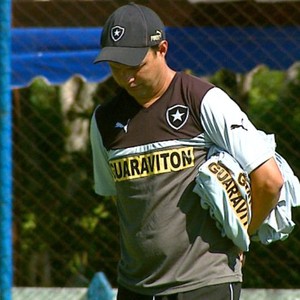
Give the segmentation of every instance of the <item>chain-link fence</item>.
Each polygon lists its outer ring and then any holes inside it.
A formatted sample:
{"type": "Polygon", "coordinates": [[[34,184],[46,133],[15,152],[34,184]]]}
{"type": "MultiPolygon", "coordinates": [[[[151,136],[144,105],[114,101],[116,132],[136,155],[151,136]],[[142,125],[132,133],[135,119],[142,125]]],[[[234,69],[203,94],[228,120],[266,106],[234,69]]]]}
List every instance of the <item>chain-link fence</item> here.
{"type": "MultiPolygon", "coordinates": [[[[28,86],[13,89],[14,203],[14,285],[43,287],[54,286],[87,286],[95,272],[102,271],[106,274],[113,286],[116,286],[116,269],[119,256],[118,223],[115,199],[95,196],[93,189],[92,166],[88,132],[91,114],[96,105],[110,99],[117,91],[116,83],[110,78],[100,83],[85,82],[80,76],[75,76],[59,85],[49,85],[42,79],[35,79],[28,86]]],[[[227,91],[249,115],[257,127],[269,133],[275,133],[279,151],[288,161],[300,177],[299,131],[300,125],[300,16],[300,2],[287,2],[265,3],[250,1],[194,4],[183,0],[161,1],[135,1],[147,5],[156,10],[169,28],[170,48],[168,59],[172,66],[207,78],[227,91]]],[[[13,28],[44,28],[47,35],[47,27],[72,27],[83,28],[101,26],[109,14],[120,5],[129,1],[36,1],[14,0],[13,5],[13,28]]],[[[253,243],[246,259],[244,287],[283,288],[298,288],[300,280],[300,238],[299,233],[300,217],[299,210],[295,209],[293,217],[296,227],[288,240],[265,246],[253,243]]]]}

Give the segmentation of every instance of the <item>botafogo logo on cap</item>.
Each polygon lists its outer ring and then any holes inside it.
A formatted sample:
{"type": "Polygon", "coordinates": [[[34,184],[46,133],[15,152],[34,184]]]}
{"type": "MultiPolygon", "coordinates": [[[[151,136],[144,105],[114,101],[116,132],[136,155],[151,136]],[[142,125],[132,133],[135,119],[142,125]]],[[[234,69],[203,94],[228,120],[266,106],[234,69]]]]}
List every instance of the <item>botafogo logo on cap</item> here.
{"type": "Polygon", "coordinates": [[[116,42],[120,40],[123,36],[125,32],[125,28],[118,25],[111,28],[111,37],[114,42],[116,42]]]}

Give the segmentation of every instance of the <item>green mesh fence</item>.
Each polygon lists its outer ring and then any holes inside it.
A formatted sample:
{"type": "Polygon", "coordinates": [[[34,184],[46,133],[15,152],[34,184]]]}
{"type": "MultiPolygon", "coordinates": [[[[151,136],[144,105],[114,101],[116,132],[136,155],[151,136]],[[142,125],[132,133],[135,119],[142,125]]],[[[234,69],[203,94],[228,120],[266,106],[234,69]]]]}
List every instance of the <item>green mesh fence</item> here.
{"type": "MultiPolygon", "coordinates": [[[[13,120],[14,200],[14,286],[19,287],[87,287],[95,272],[103,271],[116,288],[116,268],[119,257],[118,222],[114,198],[95,196],[93,189],[92,166],[88,132],[91,114],[96,105],[112,97],[116,92],[116,85],[110,77],[103,83],[88,83],[75,76],[58,86],[49,86],[43,79],[35,79],[29,86],[13,90],[13,120]]],[[[225,69],[220,62],[218,70],[202,75],[226,90],[250,116],[256,126],[270,133],[275,133],[279,152],[289,161],[296,174],[300,175],[299,131],[300,125],[300,71],[299,62],[295,60],[287,66],[281,66],[279,60],[272,63],[273,67],[258,64],[241,72],[225,69]]],[[[265,3],[250,1],[193,4],[184,0],[169,1],[135,1],[141,4],[147,4],[158,12],[167,25],[173,27],[210,27],[222,31],[231,26],[240,32],[241,38],[232,51],[224,52],[224,65],[228,59],[237,67],[258,60],[251,52],[245,52],[239,61],[235,55],[244,39],[255,41],[256,36],[246,33],[249,27],[263,30],[264,39],[270,38],[263,29],[272,27],[281,30],[281,35],[272,37],[274,46],[287,42],[291,44],[290,50],[275,48],[281,58],[290,58],[292,52],[300,52],[300,35],[286,35],[284,29],[300,30],[300,2],[285,2],[265,3]]],[[[299,287],[300,277],[300,266],[299,209],[295,209],[293,217],[296,227],[288,240],[267,246],[253,243],[246,259],[244,282],[244,288],[285,288],[294,289],[299,287]]],[[[128,1],[44,1],[14,0],[13,5],[13,24],[14,28],[39,27],[89,27],[102,26],[105,19],[115,8],[128,1]]],[[[184,41],[192,41],[195,48],[200,47],[202,41],[194,39],[194,35],[186,35],[172,41],[170,48],[184,50],[184,41]]],[[[215,36],[215,49],[223,52],[224,43],[215,36]]],[[[214,51],[209,51],[205,60],[214,60],[214,51]]],[[[24,299],[36,299],[24,290],[24,299]]],[[[200,58],[192,64],[206,63],[204,58],[200,58]]],[[[14,291],[14,299],[19,299],[18,291],[14,291]]],[[[264,52],[262,59],[268,58],[268,52],[264,52]]],[[[187,67],[187,72],[194,72],[187,67]]],[[[49,299],[44,296],[38,299],[49,299]]],[[[207,35],[207,39],[214,38],[207,35]]]]}

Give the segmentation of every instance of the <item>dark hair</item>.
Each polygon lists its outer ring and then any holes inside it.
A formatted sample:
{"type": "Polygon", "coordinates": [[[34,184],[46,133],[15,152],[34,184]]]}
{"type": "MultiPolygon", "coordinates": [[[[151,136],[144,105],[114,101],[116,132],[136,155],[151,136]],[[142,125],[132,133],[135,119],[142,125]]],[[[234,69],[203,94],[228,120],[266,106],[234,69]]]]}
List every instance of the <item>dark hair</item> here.
{"type": "Polygon", "coordinates": [[[159,45],[161,44],[156,44],[158,45],[151,46],[150,48],[153,53],[156,54],[157,51],[159,51],[159,45]]]}

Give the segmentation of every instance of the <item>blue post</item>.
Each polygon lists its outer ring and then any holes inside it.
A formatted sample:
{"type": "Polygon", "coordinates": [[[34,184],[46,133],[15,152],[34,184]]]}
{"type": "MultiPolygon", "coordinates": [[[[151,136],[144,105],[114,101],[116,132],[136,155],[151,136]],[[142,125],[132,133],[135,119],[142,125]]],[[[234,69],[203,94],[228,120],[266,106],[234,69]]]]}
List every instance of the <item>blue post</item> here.
{"type": "Polygon", "coordinates": [[[12,139],[11,94],[10,88],[11,72],[11,0],[1,0],[0,3],[0,300],[12,300],[12,242],[12,139]]]}

